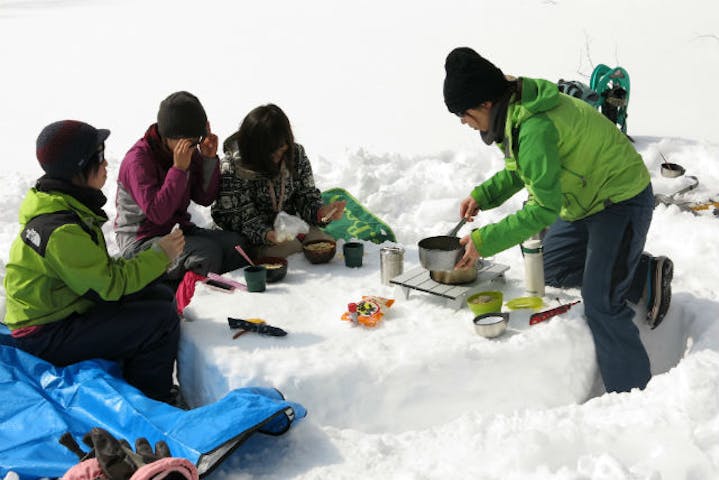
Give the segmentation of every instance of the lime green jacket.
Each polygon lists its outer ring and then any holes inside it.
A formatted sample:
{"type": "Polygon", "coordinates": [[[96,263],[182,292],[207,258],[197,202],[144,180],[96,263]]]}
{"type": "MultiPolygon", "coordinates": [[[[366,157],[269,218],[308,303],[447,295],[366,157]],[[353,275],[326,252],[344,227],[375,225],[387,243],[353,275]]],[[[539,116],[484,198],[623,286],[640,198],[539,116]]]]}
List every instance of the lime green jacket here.
{"type": "Polygon", "coordinates": [[[632,198],[644,190],[650,182],[649,173],[642,159],[628,139],[612,122],[594,108],[581,100],[559,93],[556,84],[545,80],[522,78],[521,99],[512,98],[508,108],[504,140],[499,146],[505,154],[505,167],[473,190],[471,195],[482,211],[498,207],[524,187],[529,191],[529,198],[521,210],[507,216],[497,223],[486,225],[472,232],[472,239],[481,256],[490,256],[520,243],[553,223],[558,217],[568,221],[575,221],[600,212],[609,205],[632,198]]]}
{"type": "Polygon", "coordinates": [[[41,192],[32,188],[21,205],[19,216],[22,230],[11,246],[4,282],[6,294],[6,313],[4,321],[11,330],[50,323],[63,319],[75,312],[84,313],[92,307],[97,299],[112,301],[140,290],[166,270],[169,262],[168,257],[159,247],[153,247],[128,260],[112,258],[108,253],[101,226],[108,219],[95,213],[72,196],[57,192],[41,192]]]}

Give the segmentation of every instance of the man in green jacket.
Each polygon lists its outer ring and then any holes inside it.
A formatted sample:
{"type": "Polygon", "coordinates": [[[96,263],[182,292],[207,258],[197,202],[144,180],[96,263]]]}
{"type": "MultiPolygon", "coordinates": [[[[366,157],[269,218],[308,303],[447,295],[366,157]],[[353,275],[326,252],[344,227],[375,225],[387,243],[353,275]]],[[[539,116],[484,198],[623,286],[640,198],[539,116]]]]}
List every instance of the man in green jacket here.
{"type": "Polygon", "coordinates": [[[152,398],[167,402],[174,400],[172,378],[179,340],[180,325],[172,290],[156,281],[166,271],[170,262],[182,252],[184,244],[183,232],[177,231],[159,239],[154,246],[127,260],[110,257],[101,227],[108,219],[103,209],[106,199],[101,189],[107,179],[107,163],[104,157],[104,142],[111,132],[74,120],[62,120],[44,127],[37,140],[37,157],[45,173],[28,193],[20,208],[20,233],[11,246],[4,282],[7,299],[4,323],[10,328],[16,347],[59,366],[95,358],[102,358],[120,362],[126,380],[152,398]]]}
{"type": "Polygon", "coordinates": [[[627,391],[635,387],[644,388],[651,376],[648,357],[633,321],[634,313],[626,301],[637,304],[643,296],[648,304],[647,320],[653,328],[660,323],[669,307],[673,266],[668,258],[642,254],[651,221],[654,203],[649,174],[641,158],[627,138],[603,115],[583,101],[560,93],[554,82],[538,79],[505,77],[501,70],[470,48],[462,47],[453,50],[447,57],[445,67],[444,98],[449,111],[459,116],[462,123],[478,131],[486,145],[496,143],[504,153],[505,167],[477,187],[460,203],[460,215],[470,220],[480,211],[497,207],[525,188],[530,194],[522,209],[493,224],[483,226],[461,240],[466,254],[457,264],[458,268],[469,266],[480,257],[492,256],[548,229],[543,237],[545,280],[548,285],[558,287],[581,287],[586,317],[594,338],[598,362],[607,391],[627,391]]]}

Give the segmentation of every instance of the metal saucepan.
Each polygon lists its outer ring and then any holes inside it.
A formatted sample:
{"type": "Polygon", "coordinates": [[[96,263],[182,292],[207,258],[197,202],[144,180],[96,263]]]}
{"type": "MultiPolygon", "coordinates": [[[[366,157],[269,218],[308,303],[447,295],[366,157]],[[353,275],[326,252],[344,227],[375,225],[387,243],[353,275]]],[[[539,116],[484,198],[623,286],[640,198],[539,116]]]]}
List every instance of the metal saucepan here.
{"type": "Polygon", "coordinates": [[[662,176],[670,178],[675,178],[684,175],[685,171],[684,167],[675,163],[665,162],[661,164],[661,172],[662,176]]]}
{"type": "Polygon", "coordinates": [[[453,236],[436,236],[423,239],[418,243],[420,263],[426,269],[432,271],[446,271],[453,270],[455,265],[463,255],[464,251],[464,247],[460,245],[460,238],[453,236]]]}
{"type": "Polygon", "coordinates": [[[462,219],[447,235],[425,238],[418,243],[419,250],[420,264],[430,272],[430,277],[436,282],[448,284],[462,284],[474,281],[477,276],[477,270],[475,266],[455,270],[454,265],[462,258],[465,249],[460,243],[459,238],[455,236],[461,227],[465,224],[466,220],[462,219]]]}
{"type": "Polygon", "coordinates": [[[678,164],[669,162],[663,154],[660,151],[659,153],[663,160],[660,171],[663,177],[674,178],[684,175],[685,171],[684,167],[678,164]]]}
{"type": "Polygon", "coordinates": [[[446,271],[430,271],[430,278],[439,283],[451,285],[465,284],[475,281],[478,275],[478,270],[481,265],[481,260],[474,266],[446,271]]]}

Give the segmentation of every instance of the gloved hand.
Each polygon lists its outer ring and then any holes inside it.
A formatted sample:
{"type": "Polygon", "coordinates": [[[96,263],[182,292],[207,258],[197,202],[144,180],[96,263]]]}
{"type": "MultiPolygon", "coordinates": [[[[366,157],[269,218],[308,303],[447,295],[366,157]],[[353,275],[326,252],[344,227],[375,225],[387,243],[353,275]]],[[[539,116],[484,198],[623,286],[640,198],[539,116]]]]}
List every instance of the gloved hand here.
{"type": "Polygon", "coordinates": [[[165,441],[158,441],[155,445],[154,452],[146,438],[138,438],[135,443],[135,449],[134,453],[127,440],[118,440],[105,430],[100,428],[94,428],[83,437],[83,442],[93,449],[86,455],[79,447],[70,434],[63,435],[60,442],[80,457],[81,463],[70,469],[62,478],[69,480],[94,480],[98,478],[105,480],[148,480],[156,478],[192,480],[198,480],[198,472],[195,466],[187,460],[182,458],[171,458],[169,449],[165,441]]]}
{"type": "Polygon", "coordinates": [[[137,438],[134,452],[127,441],[123,440],[119,441],[103,428],[93,428],[82,440],[88,445],[92,445],[101,468],[108,480],[127,480],[141,467],[165,457],[170,457],[169,447],[162,440],[156,443],[154,452],[145,438],[137,438]]]}

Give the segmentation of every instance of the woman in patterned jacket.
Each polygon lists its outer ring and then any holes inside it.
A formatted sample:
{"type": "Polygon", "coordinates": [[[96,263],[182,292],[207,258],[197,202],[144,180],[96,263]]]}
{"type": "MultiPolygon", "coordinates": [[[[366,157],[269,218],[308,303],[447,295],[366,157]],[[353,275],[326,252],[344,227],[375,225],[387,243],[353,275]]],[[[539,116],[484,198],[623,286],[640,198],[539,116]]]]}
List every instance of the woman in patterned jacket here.
{"type": "Polygon", "coordinates": [[[274,228],[275,217],[282,211],[298,216],[310,225],[310,230],[305,239],[328,238],[319,228],[342,217],[346,201],[341,201],[323,205],[320,192],[315,185],[311,166],[302,146],[295,143],[289,120],[283,111],[275,105],[269,104],[255,108],[244,119],[238,131],[229,137],[224,143],[225,156],[221,163],[221,178],[218,196],[210,211],[216,224],[223,229],[238,232],[246,237],[250,245],[250,255],[255,257],[270,256],[285,256],[302,251],[301,242],[296,238],[286,238],[274,228]]]}

